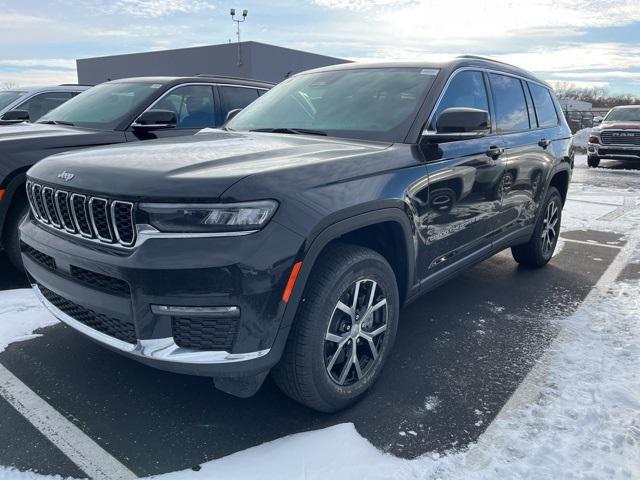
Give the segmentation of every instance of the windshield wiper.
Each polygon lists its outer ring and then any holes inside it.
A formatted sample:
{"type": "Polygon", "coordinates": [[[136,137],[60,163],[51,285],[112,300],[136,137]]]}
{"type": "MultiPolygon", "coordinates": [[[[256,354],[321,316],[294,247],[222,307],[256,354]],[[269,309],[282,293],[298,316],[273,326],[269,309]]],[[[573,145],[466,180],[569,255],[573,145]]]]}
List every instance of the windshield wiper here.
{"type": "Polygon", "coordinates": [[[295,134],[301,134],[318,135],[325,136],[329,135],[324,131],[301,128],[287,128],[284,127],[280,128],[263,128],[253,129],[249,132],[263,132],[272,133],[295,134]]]}
{"type": "Polygon", "coordinates": [[[74,126],[76,126],[71,122],[61,121],[51,120],[47,120],[49,121],[45,121],[37,122],[38,123],[52,125],[74,126]]]}

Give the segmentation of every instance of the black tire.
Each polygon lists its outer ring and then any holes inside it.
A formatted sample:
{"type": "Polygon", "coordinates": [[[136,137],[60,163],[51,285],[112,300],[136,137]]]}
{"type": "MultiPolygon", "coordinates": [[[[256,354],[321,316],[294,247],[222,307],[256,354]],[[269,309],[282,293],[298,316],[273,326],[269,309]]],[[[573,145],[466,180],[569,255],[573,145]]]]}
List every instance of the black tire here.
{"type": "Polygon", "coordinates": [[[599,166],[600,162],[600,158],[595,156],[588,156],[587,161],[589,167],[591,168],[595,168],[599,166]]]}
{"type": "Polygon", "coordinates": [[[16,198],[13,202],[3,229],[3,246],[9,260],[20,271],[24,270],[20,252],[19,227],[23,220],[29,214],[29,207],[25,198],[16,198]]]}
{"type": "MultiPolygon", "coordinates": [[[[293,399],[317,411],[332,412],[345,408],[359,400],[374,383],[381,371],[391,351],[396,335],[399,312],[399,297],[396,279],[393,271],[386,259],[373,250],[353,245],[337,244],[328,248],[318,260],[310,277],[281,360],[272,372],[275,382],[284,393],[293,399]],[[369,306],[383,304],[382,298],[386,299],[386,304],[368,315],[359,309],[360,319],[351,323],[353,330],[346,325],[359,316],[348,314],[338,305],[354,304],[351,300],[355,295],[356,284],[361,285],[357,290],[369,306]],[[374,337],[377,356],[374,356],[369,342],[358,335],[372,333],[381,329],[381,319],[386,319],[386,329],[374,337]],[[357,354],[358,371],[353,360],[354,347],[357,354]],[[341,385],[342,374],[346,367],[347,375],[341,385]],[[366,325],[366,318],[371,319],[371,325],[366,325]],[[339,337],[333,331],[342,332],[339,337]]],[[[363,303],[359,308],[367,309],[363,303]]]]}
{"type": "Polygon", "coordinates": [[[557,243],[560,231],[562,211],[562,199],[558,190],[554,187],[549,187],[545,198],[545,202],[541,205],[542,210],[536,224],[534,232],[530,240],[525,244],[515,246],[511,248],[513,258],[522,265],[534,268],[540,268],[547,264],[551,259],[557,243]],[[548,223],[553,223],[552,227],[547,227],[548,223]],[[551,222],[549,216],[553,212],[551,222]],[[548,236],[544,235],[546,230],[548,236]]]}

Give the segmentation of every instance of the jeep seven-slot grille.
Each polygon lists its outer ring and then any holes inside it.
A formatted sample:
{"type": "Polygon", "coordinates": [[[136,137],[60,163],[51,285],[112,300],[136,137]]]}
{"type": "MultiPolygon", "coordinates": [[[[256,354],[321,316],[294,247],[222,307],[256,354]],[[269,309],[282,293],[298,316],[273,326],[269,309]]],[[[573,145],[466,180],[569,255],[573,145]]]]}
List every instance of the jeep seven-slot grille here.
{"type": "Polygon", "coordinates": [[[27,194],[33,216],[40,222],[52,228],[71,234],[98,241],[107,244],[113,244],[130,247],[136,243],[136,232],[133,215],[133,203],[116,200],[111,200],[95,196],[89,196],[44,186],[29,180],[27,184],[27,194]]]}
{"type": "Polygon", "coordinates": [[[39,289],[42,294],[50,303],[70,317],[87,326],[102,333],[131,344],[135,344],[137,340],[134,325],[119,319],[100,314],[79,305],[51,291],[42,285],[38,285],[39,289]]]}
{"type": "Polygon", "coordinates": [[[622,130],[618,131],[612,130],[606,130],[601,132],[601,140],[603,145],[619,145],[640,146],[640,131],[628,131],[622,130]]]}

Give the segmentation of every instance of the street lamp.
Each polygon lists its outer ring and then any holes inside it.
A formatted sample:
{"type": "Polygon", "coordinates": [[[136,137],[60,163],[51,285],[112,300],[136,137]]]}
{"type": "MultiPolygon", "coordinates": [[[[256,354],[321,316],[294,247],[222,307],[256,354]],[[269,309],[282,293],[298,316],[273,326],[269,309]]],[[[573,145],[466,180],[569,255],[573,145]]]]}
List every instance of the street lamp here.
{"type": "Polygon", "coordinates": [[[242,67],[241,39],[240,34],[240,23],[245,22],[249,11],[245,8],[242,12],[242,18],[236,18],[236,11],[234,8],[230,8],[230,14],[233,21],[236,22],[237,28],[236,32],[237,36],[238,52],[238,61],[237,65],[242,67]]]}

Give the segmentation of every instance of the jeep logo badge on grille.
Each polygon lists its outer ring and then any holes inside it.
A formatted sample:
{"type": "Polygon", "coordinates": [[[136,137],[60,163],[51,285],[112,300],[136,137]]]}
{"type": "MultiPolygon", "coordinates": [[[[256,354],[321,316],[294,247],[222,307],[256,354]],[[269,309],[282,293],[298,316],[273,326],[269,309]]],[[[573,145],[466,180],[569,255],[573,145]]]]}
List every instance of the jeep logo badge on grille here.
{"type": "Polygon", "coordinates": [[[63,180],[66,182],[67,182],[73,179],[75,176],[74,174],[64,171],[57,175],[58,178],[63,180]]]}

